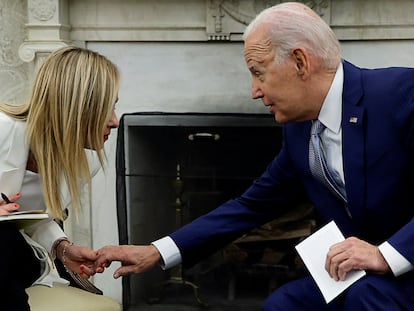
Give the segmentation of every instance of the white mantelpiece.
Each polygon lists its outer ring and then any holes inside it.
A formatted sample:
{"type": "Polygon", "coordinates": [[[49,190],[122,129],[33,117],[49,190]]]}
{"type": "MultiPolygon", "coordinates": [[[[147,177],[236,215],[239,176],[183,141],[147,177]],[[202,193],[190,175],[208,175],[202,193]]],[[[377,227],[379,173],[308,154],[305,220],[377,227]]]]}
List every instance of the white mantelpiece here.
{"type": "MultiPolygon", "coordinates": [[[[244,65],[241,36],[246,24],[263,8],[282,1],[257,0],[78,0],[0,0],[0,100],[11,102],[20,102],[22,97],[27,96],[27,88],[37,67],[48,53],[66,44],[76,44],[96,50],[107,56],[119,66],[122,76],[117,113],[144,111],[239,112],[264,112],[262,105],[250,99],[250,77],[244,65]]],[[[344,57],[358,65],[369,67],[398,65],[414,67],[414,0],[307,0],[303,1],[317,11],[334,30],[341,41],[344,57]]],[[[97,248],[107,244],[118,244],[115,198],[115,158],[116,134],[111,136],[105,147],[108,154],[108,166],[105,173],[100,173],[94,180],[95,191],[92,196],[91,208],[84,211],[79,223],[68,224],[67,228],[75,242],[97,248]]],[[[111,273],[118,264],[114,264],[108,273],[94,277],[95,283],[108,295],[121,301],[121,280],[112,280],[111,273]]]]}
{"type": "MultiPolygon", "coordinates": [[[[227,41],[240,41],[243,30],[250,20],[264,8],[285,1],[247,0],[232,1],[228,0],[192,0],[170,1],[166,0],[150,1],[131,1],[91,0],[87,1],[73,0],[70,5],[71,38],[75,40],[90,41],[202,41],[210,40],[227,41]]],[[[407,0],[399,0],[395,1],[385,0],[306,0],[302,1],[317,11],[334,30],[338,36],[340,40],[377,40],[406,39],[411,40],[414,36],[414,2],[407,0]]]]}

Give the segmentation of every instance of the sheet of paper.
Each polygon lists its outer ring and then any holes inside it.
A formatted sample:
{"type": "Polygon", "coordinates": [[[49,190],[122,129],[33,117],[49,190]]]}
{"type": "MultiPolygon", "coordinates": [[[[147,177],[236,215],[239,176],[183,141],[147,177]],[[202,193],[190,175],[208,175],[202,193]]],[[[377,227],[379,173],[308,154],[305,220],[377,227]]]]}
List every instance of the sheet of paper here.
{"type": "Polygon", "coordinates": [[[328,303],[336,297],[352,284],[366,274],[364,270],[358,271],[353,271],[347,274],[345,281],[336,281],[330,277],[328,273],[325,269],[326,256],[329,250],[329,247],[336,243],[343,241],[344,237],[337,226],[335,222],[332,221],[308,237],[297,245],[296,248],[305,265],[311,274],[321,291],[326,302],[328,303]]]}

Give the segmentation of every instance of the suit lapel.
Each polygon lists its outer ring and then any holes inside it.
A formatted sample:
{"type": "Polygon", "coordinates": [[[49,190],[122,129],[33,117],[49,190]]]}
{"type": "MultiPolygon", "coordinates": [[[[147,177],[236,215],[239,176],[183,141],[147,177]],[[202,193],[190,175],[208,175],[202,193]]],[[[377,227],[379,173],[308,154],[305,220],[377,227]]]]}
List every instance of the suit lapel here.
{"type": "Polygon", "coordinates": [[[364,217],[364,207],[366,188],[365,160],[364,148],[365,144],[363,123],[364,125],[364,107],[359,105],[363,94],[361,79],[361,73],[359,69],[344,61],[344,77],[343,100],[342,123],[343,149],[343,160],[348,207],[351,213],[353,220],[359,223],[363,221],[364,217]]]}

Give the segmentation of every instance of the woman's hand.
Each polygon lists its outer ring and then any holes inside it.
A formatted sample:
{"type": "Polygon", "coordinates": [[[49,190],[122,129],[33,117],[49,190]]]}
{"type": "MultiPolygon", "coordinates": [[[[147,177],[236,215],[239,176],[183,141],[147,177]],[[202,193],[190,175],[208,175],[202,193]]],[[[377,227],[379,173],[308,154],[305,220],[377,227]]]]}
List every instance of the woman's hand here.
{"type": "Polygon", "coordinates": [[[7,215],[18,210],[19,207],[20,209],[20,205],[14,202],[20,199],[21,195],[22,194],[18,193],[14,195],[9,197],[2,198],[0,202],[0,215],[7,215]],[[5,202],[8,200],[10,202],[5,202]]]}
{"type": "Polygon", "coordinates": [[[95,271],[95,261],[98,257],[96,252],[86,247],[74,245],[68,241],[64,241],[59,244],[56,253],[59,260],[64,264],[65,268],[77,273],[82,277],[86,279],[93,275],[97,272],[103,272],[103,267],[95,271]]]}

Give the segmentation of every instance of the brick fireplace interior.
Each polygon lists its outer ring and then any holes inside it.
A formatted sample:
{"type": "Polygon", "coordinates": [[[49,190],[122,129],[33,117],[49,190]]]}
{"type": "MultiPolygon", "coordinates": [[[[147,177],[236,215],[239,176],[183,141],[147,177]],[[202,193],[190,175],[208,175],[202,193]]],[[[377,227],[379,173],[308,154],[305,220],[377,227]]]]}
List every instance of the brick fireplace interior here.
{"type": "MultiPolygon", "coordinates": [[[[118,135],[117,150],[117,204],[119,240],[120,244],[147,244],[171,232],[229,199],[239,195],[258,177],[281,148],[282,128],[276,123],[271,115],[255,114],[153,113],[133,113],[123,115],[118,135]]],[[[296,206],[285,216],[248,233],[190,269],[184,270],[180,266],[167,272],[157,268],[143,274],[123,278],[122,289],[124,310],[196,310],[206,307],[210,310],[258,310],[268,294],[281,284],[304,273],[304,269],[294,250],[294,245],[313,231],[316,223],[312,207],[306,204],[296,206]]]]}

